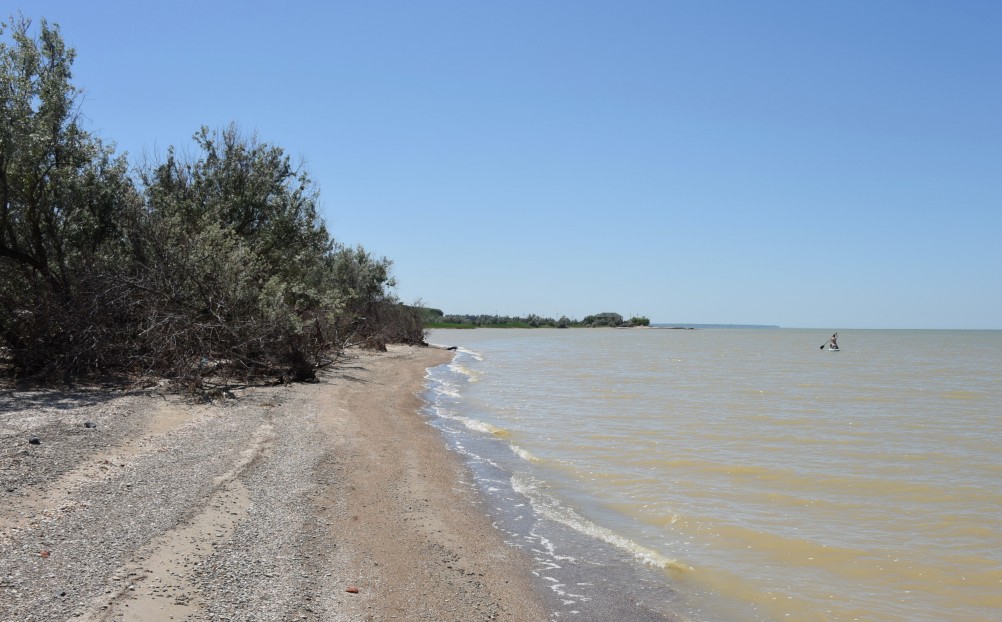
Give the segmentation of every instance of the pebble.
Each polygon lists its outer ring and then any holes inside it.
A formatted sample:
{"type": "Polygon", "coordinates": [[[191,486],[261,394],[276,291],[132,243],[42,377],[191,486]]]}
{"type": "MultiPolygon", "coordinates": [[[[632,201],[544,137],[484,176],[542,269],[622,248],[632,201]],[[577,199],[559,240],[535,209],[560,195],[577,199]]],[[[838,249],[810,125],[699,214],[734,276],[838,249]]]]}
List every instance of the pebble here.
{"type": "MultiPolygon", "coordinates": [[[[364,609],[375,593],[359,596],[360,586],[343,584],[345,575],[329,571],[337,563],[331,530],[337,524],[309,513],[316,475],[331,467],[323,443],[302,443],[326,430],[317,423],[319,412],[307,392],[261,390],[231,405],[205,407],[183,404],[177,410],[194,409],[198,415],[190,425],[180,425],[164,434],[141,436],[164,398],[133,397],[77,407],[71,412],[55,407],[38,415],[48,418],[19,433],[17,447],[0,443],[0,464],[22,464],[12,478],[4,474],[3,486],[23,488],[51,482],[81,466],[107,467],[82,490],[69,490],[65,499],[88,504],[57,509],[10,536],[10,545],[35,555],[6,557],[0,544],[0,573],[12,577],[0,590],[0,620],[66,620],[78,615],[119,620],[134,597],[157,598],[156,603],[190,607],[191,620],[263,620],[323,619],[347,600],[364,609]],[[182,534],[189,518],[209,509],[204,504],[208,498],[218,503],[218,517],[190,542],[176,542],[188,548],[176,586],[171,579],[162,584],[130,571],[158,537],[182,534]],[[103,426],[101,434],[81,433],[78,429],[110,414],[130,414],[128,425],[103,426]],[[82,605],[60,591],[70,584],[73,594],[108,594],[103,604],[82,605]],[[45,432],[50,450],[33,452],[23,447],[24,438],[45,432]],[[243,452],[265,434],[271,434],[258,459],[248,462],[243,452]],[[40,539],[43,533],[73,534],[64,541],[40,539]],[[54,553],[49,560],[38,559],[41,542],[54,553]],[[220,486],[213,482],[229,473],[236,477],[220,486]],[[265,396],[278,404],[263,409],[265,396]],[[106,450],[95,449],[99,442],[110,444],[106,450]]],[[[0,430],[10,428],[11,417],[0,410],[0,430]]]]}

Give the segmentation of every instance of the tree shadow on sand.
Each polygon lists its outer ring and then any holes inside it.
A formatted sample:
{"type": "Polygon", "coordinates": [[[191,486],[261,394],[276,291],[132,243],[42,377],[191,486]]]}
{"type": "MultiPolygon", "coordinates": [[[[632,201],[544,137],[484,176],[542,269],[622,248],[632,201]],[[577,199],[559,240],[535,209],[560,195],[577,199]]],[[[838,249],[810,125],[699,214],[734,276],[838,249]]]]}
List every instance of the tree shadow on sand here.
{"type": "Polygon", "coordinates": [[[0,391],[0,412],[11,413],[21,411],[42,409],[51,410],[70,410],[102,404],[128,394],[122,391],[105,388],[38,388],[20,389],[12,387],[2,387],[0,391]]]}

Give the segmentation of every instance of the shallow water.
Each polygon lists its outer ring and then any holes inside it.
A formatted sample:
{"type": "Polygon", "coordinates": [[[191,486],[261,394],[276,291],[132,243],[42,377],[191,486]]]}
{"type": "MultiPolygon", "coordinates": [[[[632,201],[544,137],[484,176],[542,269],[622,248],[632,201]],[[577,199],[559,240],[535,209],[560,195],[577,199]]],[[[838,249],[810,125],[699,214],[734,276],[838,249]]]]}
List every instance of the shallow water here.
{"type": "Polygon", "coordinates": [[[554,617],[585,616],[617,607],[629,620],[675,613],[689,620],[1002,620],[1002,400],[1002,331],[840,331],[840,353],[820,349],[830,331],[781,329],[630,330],[479,330],[431,332],[430,342],[462,346],[452,364],[430,372],[431,418],[473,465],[500,528],[536,555],[540,579],[555,584],[554,617]]]}

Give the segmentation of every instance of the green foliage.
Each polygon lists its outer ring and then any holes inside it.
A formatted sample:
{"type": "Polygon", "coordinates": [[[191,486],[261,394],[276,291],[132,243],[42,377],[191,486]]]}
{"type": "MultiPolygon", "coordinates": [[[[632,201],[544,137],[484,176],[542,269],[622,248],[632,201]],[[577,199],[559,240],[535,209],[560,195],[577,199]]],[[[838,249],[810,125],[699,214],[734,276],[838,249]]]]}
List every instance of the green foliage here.
{"type": "Polygon", "coordinates": [[[605,312],[594,315],[586,316],[582,321],[582,325],[590,327],[616,327],[624,325],[622,316],[617,313],[608,312],[605,312]]]}
{"type": "Polygon", "coordinates": [[[332,278],[332,242],[317,215],[315,199],[308,177],[293,168],[281,149],[241,136],[234,126],[217,133],[203,127],[194,139],[202,151],[199,160],[180,162],[171,148],[163,162],[141,173],[147,205],[132,233],[132,247],[137,258],[135,296],[147,303],[141,316],[159,321],[142,332],[158,344],[181,335],[183,347],[151,350],[161,362],[169,361],[173,375],[181,375],[193,356],[226,361],[247,375],[287,367],[295,378],[310,378],[317,357],[332,344],[329,330],[342,306],[332,278]]]}
{"type": "Polygon", "coordinates": [[[182,161],[171,147],[162,161],[138,171],[138,182],[129,177],[127,160],[80,128],[76,106],[77,89],[70,83],[73,51],[65,47],[57,27],[42,20],[37,38],[29,36],[30,23],[21,16],[2,26],[11,43],[0,40],[0,348],[18,376],[50,377],[115,372],[165,375],[195,390],[208,374],[281,375],[304,380],[350,343],[382,347],[391,342],[423,343],[421,309],[400,305],[392,294],[391,261],[371,256],[362,246],[346,247],[332,240],[318,214],[316,189],[302,167],[294,166],[281,148],[242,135],[234,125],[216,132],[203,127],[194,137],[200,155],[182,161]]]}
{"type": "Polygon", "coordinates": [[[440,311],[430,320],[426,314],[426,328],[532,328],[615,327],[648,326],[650,321],[642,317],[635,317],[628,321],[624,321],[621,315],[614,313],[604,313],[586,316],[583,320],[579,321],[562,316],[558,319],[549,318],[531,314],[525,317],[492,315],[443,315],[440,311]]]}
{"type": "Polygon", "coordinates": [[[352,342],[383,349],[390,342],[423,343],[423,329],[418,314],[401,309],[389,289],[395,284],[390,274],[391,261],[373,257],[362,247],[341,246],[331,238],[317,215],[316,194],[307,175],[293,167],[281,149],[241,135],[234,126],[213,133],[204,127],[194,138],[202,151],[200,159],[181,162],[170,149],[164,162],[143,173],[147,209],[140,220],[133,243],[136,254],[144,259],[137,276],[147,282],[136,295],[150,303],[141,316],[160,321],[144,330],[157,345],[184,337],[181,348],[147,348],[160,361],[172,361],[171,374],[182,377],[195,357],[223,362],[247,376],[287,369],[295,379],[311,378],[315,367],[352,342]]]}
{"type": "Polygon", "coordinates": [[[125,158],[113,158],[113,150],[80,128],[76,107],[77,89],[69,83],[74,52],[64,46],[58,27],[41,20],[37,39],[29,35],[30,22],[19,16],[2,25],[1,32],[10,36],[11,45],[0,39],[0,250],[0,335],[18,367],[32,373],[94,368],[116,348],[101,337],[105,331],[96,329],[66,332],[69,325],[83,323],[94,313],[104,313],[117,294],[102,285],[100,276],[126,253],[121,226],[138,204],[138,196],[127,174],[125,158]]]}
{"type": "Polygon", "coordinates": [[[423,326],[427,329],[473,329],[478,327],[472,324],[455,323],[447,322],[425,322],[423,326]]]}

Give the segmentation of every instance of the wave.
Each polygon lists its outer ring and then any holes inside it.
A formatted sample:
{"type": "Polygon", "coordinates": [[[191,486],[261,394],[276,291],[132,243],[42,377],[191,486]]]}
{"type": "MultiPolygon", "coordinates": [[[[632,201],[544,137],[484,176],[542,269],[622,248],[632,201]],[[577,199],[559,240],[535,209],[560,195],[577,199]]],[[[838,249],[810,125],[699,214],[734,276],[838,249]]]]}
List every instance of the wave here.
{"type": "Polygon", "coordinates": [[[455,414],[440,406],[434,405],[433,409],[436,415],[440,418],[458,422],[470,430],[487,434],[500,438],[508,438],[511,433],[509,430],[473,418],[455,414]]]}
{"type": "Polygon", "coordinates": [[[615,547],[629,554],[642,563],[654,567],[679,573],[690,572],[693,568],[645,547],[611,530],[596,524],[578,514],[572,509],[562,504],[555,498],[543,492],[539,480],[523,475],[513,475],[511,479],[512,490],[528,498],[532,507],[539,515],[564,525],[580,533],[590,536],[615,547]]]}
{"type": "Polygon", "coordinates": [[[461,398],[458,387],[442,382],[440,382],[435,384],[432,388],[433,393],[437,396],[446,396],[457,400],[461,398]]]}
{"type": "Polygon", "coordinates": [[[511,444],[510,447],[513,453],[520,458],[528,462],[540,462],[540,459],[528,451],[514,444],[511,444]]]}
{"type": "Polygon", "coordinates": [[[472,369],[456,361],[451,362],[447,367],[456,374],[465,378],[467,382],[471,383],[478,382],[484,374],[481,371],[472,369]]]}
{"type": "Polygon", "coordinates": [[[483,361],[484,359],[482,354],[478,352],[468,349],[462,346],[458,346],[456,350],[457,353],[467,355],[478,361],[483,361]]]}

